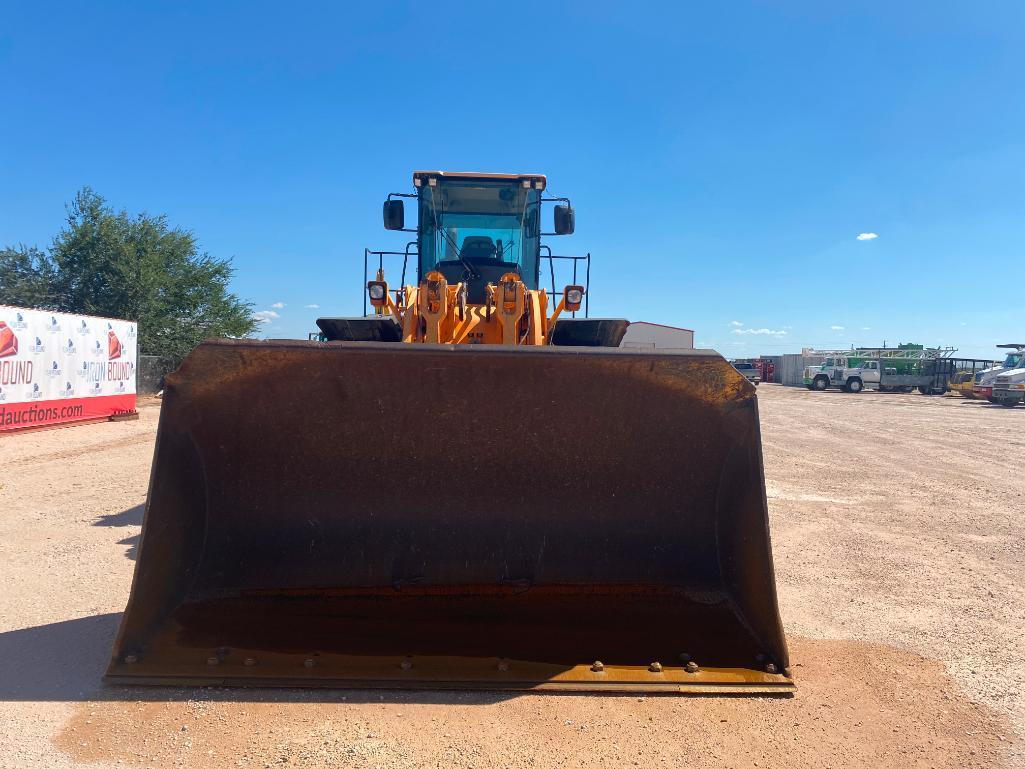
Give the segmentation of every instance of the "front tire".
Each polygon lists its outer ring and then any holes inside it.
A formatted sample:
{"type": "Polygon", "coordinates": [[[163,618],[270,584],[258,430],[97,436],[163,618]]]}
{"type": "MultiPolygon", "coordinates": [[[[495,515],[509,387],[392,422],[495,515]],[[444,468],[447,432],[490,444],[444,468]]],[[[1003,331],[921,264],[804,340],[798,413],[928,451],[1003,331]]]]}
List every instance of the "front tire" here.
{"type": "Polygon", "coordinates": [[[812,385],[813,389],[820,391],[824,391],[828,388],[829,384],[829,380],[823,376],[814,378],[812,385]]]}
{"type": "Polygon", "coordinates": [[[847,392],[854,393],[860,393],[863,389],[863,383],[861,379],[853,378],[847,381],[847,392]]]}

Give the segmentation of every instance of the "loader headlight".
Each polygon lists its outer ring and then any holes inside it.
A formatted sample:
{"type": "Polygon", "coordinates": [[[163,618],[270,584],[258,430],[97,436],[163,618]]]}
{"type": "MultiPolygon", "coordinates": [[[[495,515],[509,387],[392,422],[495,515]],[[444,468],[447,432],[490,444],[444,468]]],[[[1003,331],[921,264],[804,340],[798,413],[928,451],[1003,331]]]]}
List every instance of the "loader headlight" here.
{"type": "Polygon", "coordinates": [[[565,300],[565,309],[569,311],[576,311],[580,309],[584,294],[584,290],[582,286],[570,285],[565,288],[564,294],[565,300]]]}
{"type": "Polygon", "coordinates": [[[370,302],[376,306],[385,302],[387,294],[387,284],[380,281],[369,281],[367,287],[370,302]]]}

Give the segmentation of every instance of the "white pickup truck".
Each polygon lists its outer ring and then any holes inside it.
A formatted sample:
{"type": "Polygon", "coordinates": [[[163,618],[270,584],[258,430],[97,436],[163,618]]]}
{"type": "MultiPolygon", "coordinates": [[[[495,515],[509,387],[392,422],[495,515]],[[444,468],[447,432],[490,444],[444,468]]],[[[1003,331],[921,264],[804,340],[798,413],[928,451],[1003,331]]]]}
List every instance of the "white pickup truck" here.
{"type": "Polygon", "coordinates": [[[748,381],[757,386],[761,381],[759,369],[752,363],[733,362],[732,364],[734,368],[748,379],[748,381]]]}

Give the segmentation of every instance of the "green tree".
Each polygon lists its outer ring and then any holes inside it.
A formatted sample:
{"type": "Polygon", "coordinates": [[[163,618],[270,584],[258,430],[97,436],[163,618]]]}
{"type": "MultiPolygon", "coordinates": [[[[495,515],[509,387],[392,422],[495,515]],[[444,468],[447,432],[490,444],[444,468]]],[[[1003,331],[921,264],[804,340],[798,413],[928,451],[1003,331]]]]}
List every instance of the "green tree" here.
{"type": "Polygon", "coordinates": [[[19,246],[0,249],[0,303],[22,306],[55,309],[57,304],[52,294],[54,279],[53,263],[47,254],[37,248],[20,245],[19,246]]]}
{"type": "Polygon", "coordinates": [[[230,262],[199,252],[193,232],[169,226],[165,217],[114,211],[100,195],[84,187],[68,207],[67,223],[54,240],[48,253],[22,246],[0,250],[0,295],[4,302],[61,311],[137,320],[141,353],[167,355],[179,360],[203,339],[221,336],[243,337],[252,333],[258,324],[252,317],[252,307],[227,290],[233,270],[230,262]]]}

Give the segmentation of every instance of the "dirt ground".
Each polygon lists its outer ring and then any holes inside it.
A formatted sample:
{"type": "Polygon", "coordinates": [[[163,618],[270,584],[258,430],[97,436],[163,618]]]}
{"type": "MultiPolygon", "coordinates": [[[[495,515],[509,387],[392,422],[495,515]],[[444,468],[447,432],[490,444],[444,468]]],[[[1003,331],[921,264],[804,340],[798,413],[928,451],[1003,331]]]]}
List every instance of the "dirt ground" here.
{"type": "Polygon", "coordinates": [[[65,767],[412,767],[703,766],[712,767],[1025,767],[1025,502],[1021,471],[1025,442],[1025,408],[1010,410],[948,396],[820,393],[763,384],[759,392],[767,481],[780,602],[800,691],[790,699],[340,691],[106,688],[100,682],[131,581],[159,406],[155,400],[142,404],[140,421],[86,426],[0,438],[0,767],[65,767]]]}

